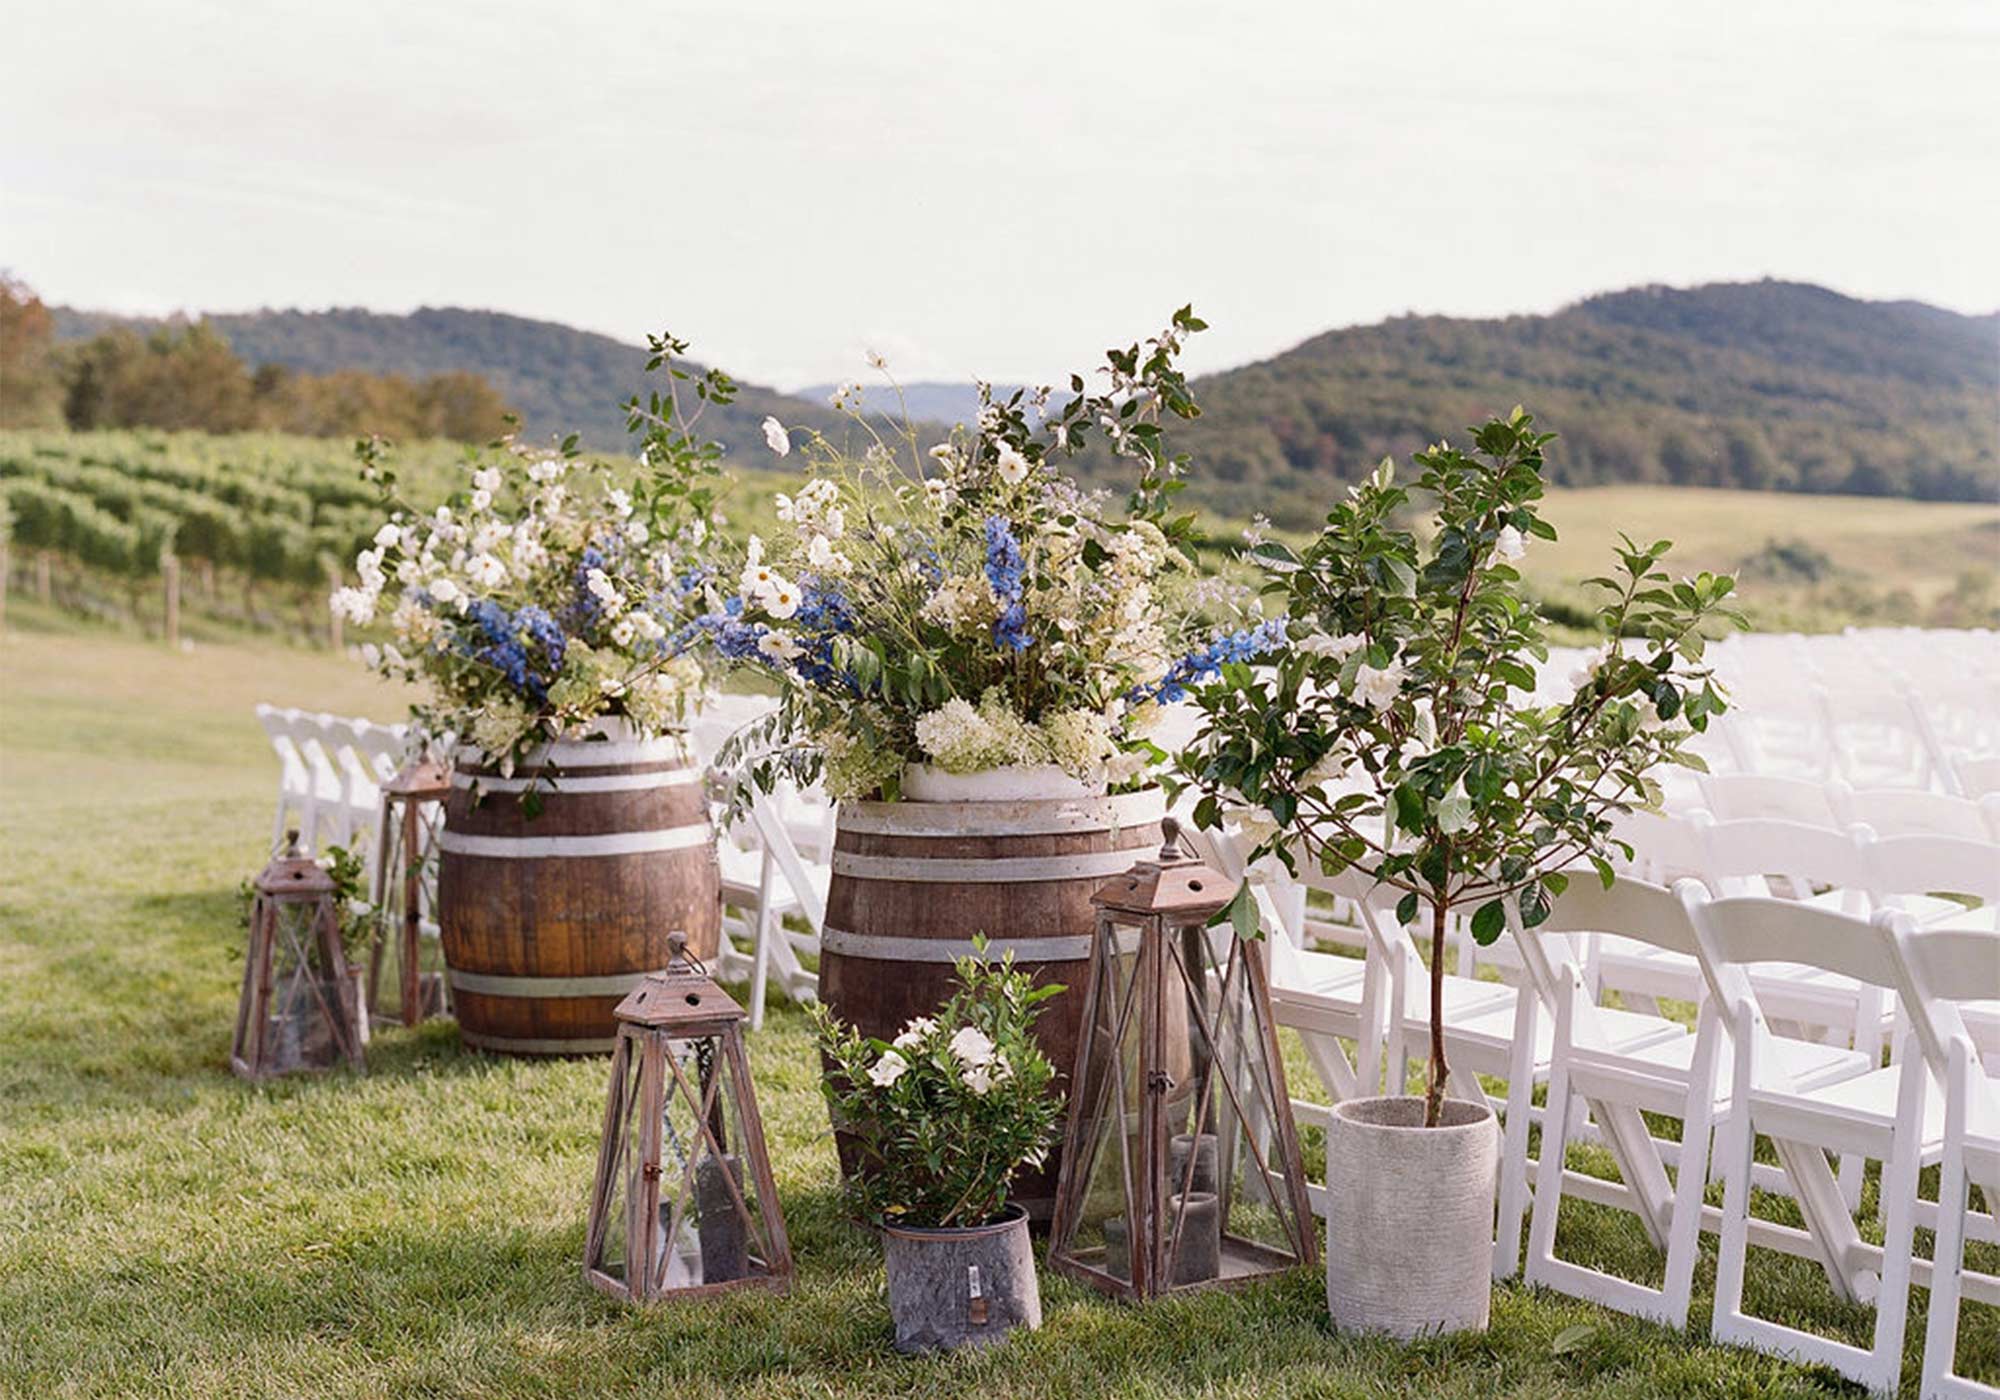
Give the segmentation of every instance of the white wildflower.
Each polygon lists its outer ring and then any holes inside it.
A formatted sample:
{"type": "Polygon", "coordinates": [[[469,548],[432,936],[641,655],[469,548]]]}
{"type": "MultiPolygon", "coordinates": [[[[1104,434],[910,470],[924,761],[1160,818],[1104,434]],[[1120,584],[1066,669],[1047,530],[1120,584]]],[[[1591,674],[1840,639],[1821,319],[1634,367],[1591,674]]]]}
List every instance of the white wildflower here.
{"type": "Polygon", "coordinates": [[[474,557],[469,563],[467,570],[468,576],[473,583],[482,588],[497,588],[507,580],[507,570],[500,560],[490,553],[483,553],[474,557]]]}
{"type": "Polygon", "coordinates": [[[613,488],[606,492],[606,499],[614,513],[621,520],[629,517],[633,512],[633,506],[630,495],[626,490],[613,488]]]}
{"type": "Polygon", "coordinates": [[[471,506],[474,511],[483,512],[491,506],[492,500],[492,492],[476,489],[471,495],[471,506]]]}
{"type": "Polygon", "coordinates": [[[450,578],[438,578],[429,584],[428,591],[435,602],[449,606],[462,599],[462,592],[450,578]]]}
{"type": "Polygon", "coordinates": [[[788,455],[791,448],[788,432],[775,416],[768,416],[763,420],[762,429],[767,445],[772,452],[781,457],[788,455]]]}
{"type": "Polygon", "coordinates": [[[610,633],[613,643],[620,648],[629,648],[636,635],[636,625],[631,617],[625,617],[614,624],[610,633]]]}
{"type": "Polygon", "coordinates": [[[757,648],[762,655],[770,660],[782,662],[794,660],[803,653],[803,648],[788,635],[777,631],[766,631],[757,639],[757,648]]]}
{"type": "Polygon", "coordinates": [[[990,1065],[975,1064],[966,1066],[962,1073],[963,1082],[968,1090],[976,1096],[983,1097],[989,1092],[996,1080],[990,1065]]]}
{"type": "Polygon", "coordinates": [[[1031,465],[1028,458],[1011,445],[1004,444],[999,448],[996,467],[1001,479],[1010,485],[1017,485],[1025,479],[1029,472],[1031,465]]]}
{"type": "Polygon", "coordinates": [[[399,543],[401,533],[397,525],[390,522],[380,527],[373,538],[373,543],[379,548],[386,548],[399,543]]]}
{"type": "Polygon", "coordinates": [[[1512,525],[1502,526],[1495,540],[1492,553],[1493,560],[1498,563],[1511,564],[1523,558],[1526,552],[1526,541],[1521,532],[1512,525]]]}
{"type": "Polygon", "coordinates": [[[800,600],[800,594],[793,584],[781,576],[774,576],[774,580],[763,596],[762,601],[765,611],[774,618],[787,621],[796,613],[800,600]]]}

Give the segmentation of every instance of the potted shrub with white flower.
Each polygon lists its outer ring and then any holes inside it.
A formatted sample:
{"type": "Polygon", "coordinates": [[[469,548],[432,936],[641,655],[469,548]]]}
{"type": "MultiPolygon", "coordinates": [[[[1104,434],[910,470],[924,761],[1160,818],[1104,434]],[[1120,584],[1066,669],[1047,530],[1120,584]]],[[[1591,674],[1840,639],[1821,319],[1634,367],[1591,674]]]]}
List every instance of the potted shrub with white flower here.
{"type": "Polygon", "coordinates": [[[1040,1162],[1055,1140],[1063,1106],[1053,1069],[1032,1035],[1034,1020],[1060,988],[1038,985],[1008,959],[989,963],[982,948],[956,963],[954,990],[930,1015],[912,1018],[890,1041],[864,1035],[821,1006],[814,1008],[830,1106],[867,1170],[847,1176],[847,1198],[859,1218],[882,1233],[888,1295],[898,1349],[905,1352],[990,1345],[1018,1327],[1037,1329],[1042,1318],[1026,1211],[1009,1200],[1010,1182],[1018,1166],[1040,1162]]]}
{"type": "MultiPolygon", "coordinates": [[[[1556,537],[1539,512],[1547,435],[1520,409],[1475,429],[1471,453],[1440,444],[1414,456],[1421,473],[1405,490],[1388,460],[1333,508],[1322,531],[1301,550],[1266,542],[1250,553],[1290,616],[1290,643],[1257,667],[1232,663],[1196,693],[1202,728],[1178,761],[1181,777],[1204,791],[1195,816],[1205,826],[1237,818],[1260,856],[1336,874],[1351,867],[1397,898],[1395,919],[1421,930],[1429,950],[1431,1043],[1424,1096],[1352,1100],[1335,1108],[1326,1152],[1344,1178],[1380,1189],[1329,1192],[1329,1300],[1338,1326],[1403,1334],[1484,1326],[1490,1289],[1495,1133],[1487,1104],[1448,1099],[1442,1003],[1448,921],[1462,912],[1482,945],[1501,935],[1510,903],[1532,929],[1580,865],[1609,883],[1617,817],[1660,800],[1654,772],[1660,764],[1702,765],[1688,744],[1725,702],[1703,661],[1704,627],[1739,618],[1725,606],[1734,581],[1706,573],[1674,582],[1660,566],[1670,543],[1622,544],[1613,573],[1589,582],[1607,595],[1598,617],[1608,641],[1574,679],[1574,693],[1554,704],[1536,698],[1538,670],[1549,658],[1542,622],[1516,568],[1533,540],[1556,537]],[[1433,513],[1421,535],[1400,522],[1419,500],[1433,513]]],[[[1256,917],[1246,885],[1231,913],[1253,929],[1256,917]]]]}
{"type": "MultiPolygon", "coordinates": [[[[936,952],[982,935],[1075,990],[1050,1009],[1044,1047],[1076,1044],[1095,883],[1159,844],[1163,799],[1145,771],[1153,753],[1145,737],[1165,700],[1219,656],[1252,649],[1259,622],[1193,569],[1193,516],[1170,513],[1185,462],[1168,451],[1165,423],[1197,413],[1176,361],[1185,339],[1204,325],[1185,307],[1157,337],[1110,351],[1100,386],[1072,375],[1067,396],[1046,389],[997,399],[983,388],[977,418],[926,450],[916,428],[886,435],[861,411],[858,385],[836,393],[866,450],[849,453],[814,433],[802,443],[809,479],[778,502],[781,536],[750,539],[731,598],[705,622],[719,653],[776,680],[782,700],[771,720],[724,748],[721,765],[745,764],[745,790],[820,779],[840,805],[819,995],[869,1034],[886,1035],[939,996],[949,965],[936,952]],[[1100,460],[1137,476],[1120,510],[1064,473],[1087,442],[1104,444],[1100,460]]],[[[1022,1194],[1038,1215],[1053,1205],[1053,1175],[1022,1194]]],[[[768,423],[774,449],[793,450],[782,425],[768,423]]]]}
{"type": "Polygon", "coordinates": [[[557,1055],[609,1048],[618,981],[668,964],[667,935],[680,928],[698,956],[713,956],[719,936],[719,884],[707,806],[682,735],[708,680],[697,655],[707,636],[694,620],[711,610],[720,448],[697,437],[701,410],[734,394],[726,375],[680,368],[681,341],[655,337],[650,367],[665,372],[665,390],[627,404],[630,426],[645,438],[638,468],[583,457],[572,438],[547,451],[509,440],[469,457],[464,483],[432,510],[407,504],[382,444],[362,444],[363,473],[379,485],[389,517],[355,565],[360,582],[333,595],[333,609],[361,625],[386,612],[391,639],[363,650],[377,670],[423,688],[413,714],[428,735],[456,737],[454,785],[440,842],[440,925],[462,1037],[483,1049],[557,1055]]]}

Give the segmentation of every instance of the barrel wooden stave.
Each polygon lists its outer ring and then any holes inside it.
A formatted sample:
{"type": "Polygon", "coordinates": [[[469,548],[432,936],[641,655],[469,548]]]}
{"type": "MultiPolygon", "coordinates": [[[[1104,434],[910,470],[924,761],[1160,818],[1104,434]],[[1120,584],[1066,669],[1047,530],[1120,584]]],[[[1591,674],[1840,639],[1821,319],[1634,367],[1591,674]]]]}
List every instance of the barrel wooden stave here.
{"type": "MultiPolygon", "coordinates": [[[[1164,803],[1156,791],[1106,799],[1052,799],[1046,802],[861,804],[840,809],[820,968],[819,995],[834,1012],[869,1035],[890,1039],[913,1017],[932,1014],[950,993],[954,970],[950,954],[968,952],[975,934],[988,938],[993,958],[1015,945],[1017,966],[1066,989],[1044,1005],[1036,1036],[1067,1090],[1081,1033],[1095,913],[1089,898],[1103,879],[1158,851],[1164,803]],[[980,877],[998,870],[1020,870],[1032,862],[1055,868],[1068,864],[1091,870],[1050,879],[980,877]],[[882,877],[893,860],[934,865],[937,878],[882,877]],[[843,949],[877,942],[893,956],[866,956],[843,949]],[[1038,955],[1037,946],[1068,955],[1038,955]]],[[[1017,1175],[1014,1197],[1039,1219],[1052,1208],[1060,1151],[1041,1170],[1017,1175]]]]}
{"type": "Polygon", "coordinates": [[[441,932],[462,1036],[477,1047],[527,1054],[599,1053],[610,1049],[617,1028],[612,1012],[633,981],[669,962],[668,934],[683,929],[696,956],[713,957],[720,938],[720,883],[705,795],[686,756],[652,745],[606,745],[602,762],[586,748],[541,781],[539,814],[529,819],[515,790],[484,791],[477,801],[472,783],[516,789],[538,776],[532,765],[504,778],[491,769],[465,764],[455,776],[440,857],[441,932]]]}

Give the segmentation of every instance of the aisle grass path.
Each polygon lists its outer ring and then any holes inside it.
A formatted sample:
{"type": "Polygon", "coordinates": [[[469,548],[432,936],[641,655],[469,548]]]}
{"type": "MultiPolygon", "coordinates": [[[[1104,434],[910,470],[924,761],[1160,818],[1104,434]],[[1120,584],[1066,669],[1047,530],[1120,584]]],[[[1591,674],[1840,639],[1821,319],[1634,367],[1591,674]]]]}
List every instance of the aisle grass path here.
{"type": "MultiPolygon", "coordinates": [[[[1133,1310],[1044,1275],[1047,1327],[988,1355],[909,1361],[891,1352],[877,1248],[841,1217],[804,1018],[781,1009],[751,1048],[801,1276],[791,1297],[748,1296],[637,1314],[598,1297],[578,1278],[584,1209],[604,1088],[602,1062],[526,1063],[462,1053],[448,1025],[378,1037],[366,1079],[332,1077],[251,1089],[224,1071],[241,943],[236,885],[261,859],[276,768],[249,709],[259,699],[393,718],[396,700],[353,667],[318,652],[215,647],[186,654],[66,627],[21,608],[0,645],[0,1395],[13,1396],[1272,1396],[1773,1396],[1839,1393],[1824,1375],[1704,1344],[1530,1289],[1499,1289],[1491,1333],[1403,1348],[1333,1336],[1317,1277],[1133,1310]]],[[[1570,1244],[1647,1268],[1648,1254],[1622,1222],[1584,1217],[1570,1244]]],[[[1811,1310],[1824,1280],[1778,1264],[1765,1273],[1779,1305],[1811,1310]]],[[[1967,1336],[1989,1376],[2000,1353],[1990,1313],[1967,1336]]],[[[1867,1314],[1827,1307],[1820,1317],[1864,1327],[1867,1314]]]]}

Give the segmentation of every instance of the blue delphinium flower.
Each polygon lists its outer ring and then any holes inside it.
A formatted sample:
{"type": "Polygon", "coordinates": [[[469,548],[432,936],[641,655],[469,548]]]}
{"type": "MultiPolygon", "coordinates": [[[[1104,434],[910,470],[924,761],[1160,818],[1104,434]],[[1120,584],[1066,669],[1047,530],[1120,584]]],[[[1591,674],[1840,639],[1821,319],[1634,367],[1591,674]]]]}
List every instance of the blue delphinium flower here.
{"type": "Polygon", "coordinates": [[[1262,622],[1254,627],[1217,634],[1206,646],[1175,661],[1155,686],[1135,688],[1128,697],[1133,701],[1157,700],[1162,703],[1175,703],[1187,697],[1188,687],[1217,675],[1225,663],[1251,660],[1287,645],[1287,618],[1280,617],[1262,622]]]}
{"type": "MultiPolygon", "coordinates": [[[[523,638],[521,620],[490,599],[476,599],[466,607],[466,615],[478,629],[478,634],[462,639],[461,650],[475,660],[500,672],[514,691],[537,705],[544,703],[547,695],[547,676],[534,667],[523,638]]],[[[547,643],[538,636],[537,640],[547,652],[547,643]]],[[[556,635],[560,646],[560,631],[556,635]]]]}
{"type": "Polygon", "coordinates": [[[997,646],[1018,651],[1028,649],[1033,639],[1027,633],[1024,594],[1025,562],[1009,522],[1004,516],[996,515],[988,519],[985,526],[987,579],[1001,611],[993,626],[993,636],[997,646]]]}

